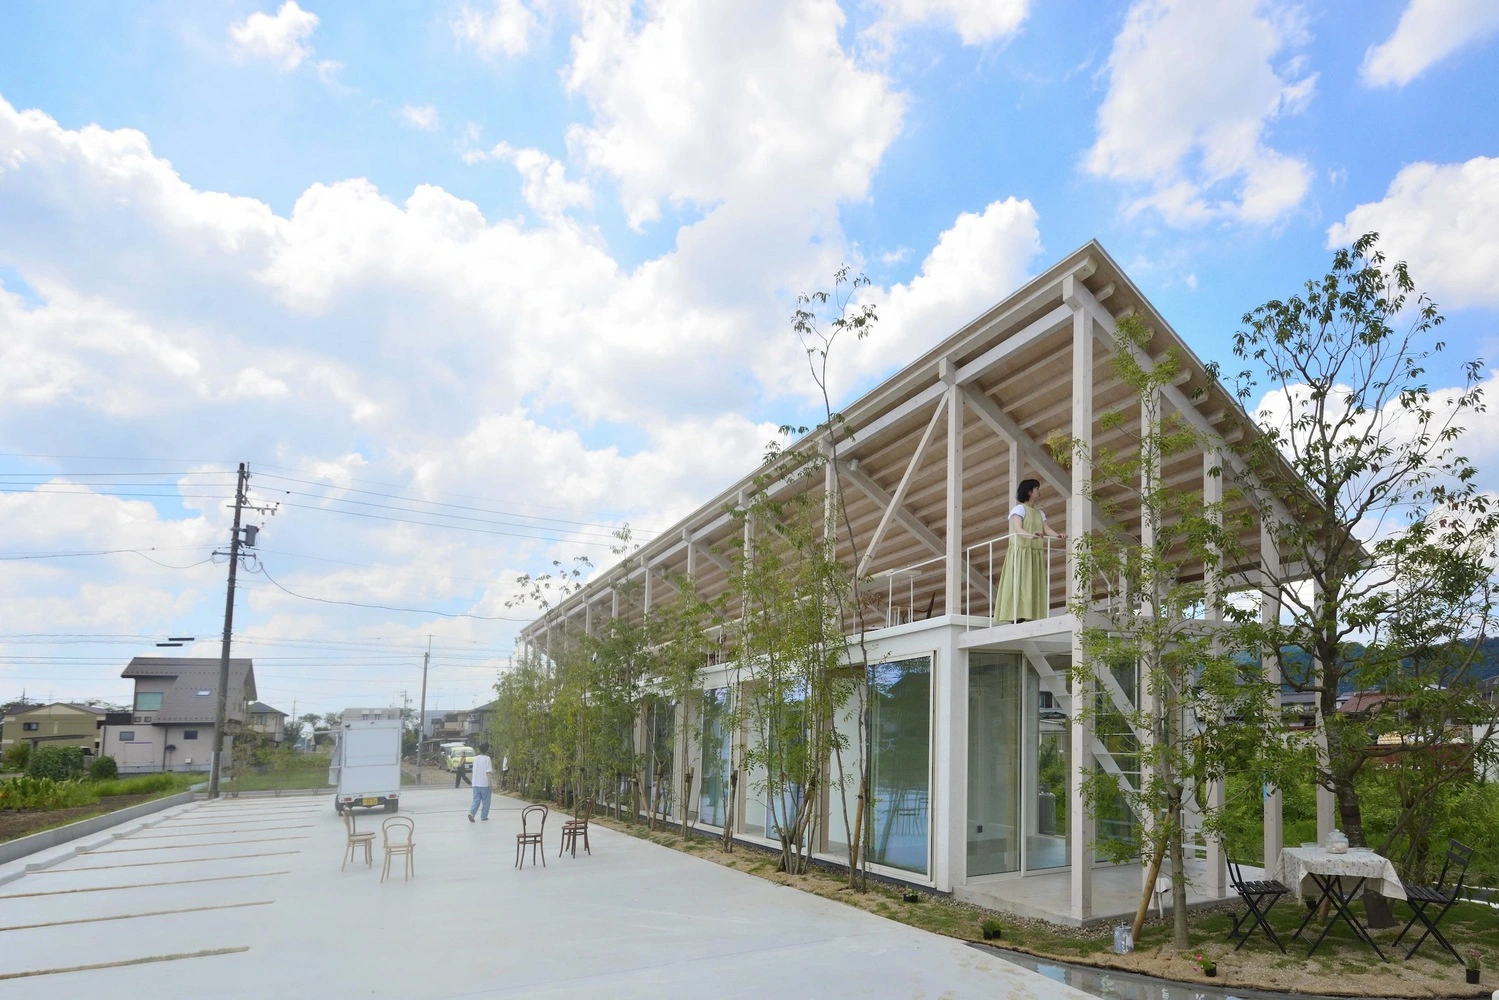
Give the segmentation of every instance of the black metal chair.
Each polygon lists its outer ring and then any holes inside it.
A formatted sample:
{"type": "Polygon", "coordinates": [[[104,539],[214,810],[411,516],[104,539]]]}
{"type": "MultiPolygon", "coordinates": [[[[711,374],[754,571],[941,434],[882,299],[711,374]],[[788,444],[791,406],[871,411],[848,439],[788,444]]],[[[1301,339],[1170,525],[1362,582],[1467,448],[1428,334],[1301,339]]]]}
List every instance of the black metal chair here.
{"type": "Polygon", "coordinates": [[[1467,869],[1474,849],[1452,839],[1436,884],[1405,886],[1407,901],[1413,912],[1412,918],[1394,941],[1396,946],[1418,920],[1425,925],[1426,930],[1406,955],[1407,961],[1413,956],[1428,936],[1433,936],[1459,963],[1464,960],[1440,932],[1438,925],[1445,914],[1460,898],[1467,869]],[[1427,908],[1441,906],[1434,918],[1427,915],[1427,908]],[[1450,876],[1454,876],[1452,883],[1448,884],[1450,876]]]}
{"type": "Polygon", "coordinates": [[[1280,897],[1291,892],[1284,884],[1277,880],[1244,881],[1238,862],[1227,861],[1231,886],[1248,907],[1247,914],[1233,914],[1233,926],[1229,935],[1230,940],[1239,937],[1235,950],[1240,950],[1257,925],[1261,928],[1275,945],[1285,954],[1285,949],[1268,920],[1268,913],[1280,897]],[[1248,922],[1241,935],[1240,930],[1241,922],[1248,922]]]}

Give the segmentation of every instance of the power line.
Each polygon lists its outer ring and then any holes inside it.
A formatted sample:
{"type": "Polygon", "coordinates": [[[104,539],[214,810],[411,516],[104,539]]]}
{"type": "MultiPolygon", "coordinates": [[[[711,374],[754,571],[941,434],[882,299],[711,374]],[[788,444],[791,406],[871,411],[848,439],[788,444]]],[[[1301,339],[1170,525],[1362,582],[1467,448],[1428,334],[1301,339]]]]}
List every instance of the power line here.
{"type": "Polygon", "coordinates": [[[286,507],[310,510],[385,521],[412,524],[421,526],[528,539],[538,541],[563,542],[579,545],[599,547],[611,547],[618,543],[586,538],[569,538],[495,530],[464,525],[445,524],[355,511],[343,510],[298,503],[291,501],[282,501],[282,505],[286,507]]]}
{"type": "Polygon", "coordinates": [[[297,593],[288,589],[272,578],[262,565],[253,571],[262,575],[277,588],[291,596],[306,600],[322,603],[407,613],[432,615],[450,618],[460,618],[520,622],[530,622],[532,617],[501,616],[446,612],[430,609],[421,609],[314,597],[297,593]]]}
{"type": "Polygon", "coordinates": [[[617,527],[620,522],[581,521],[530,514],[518,511],[461,505],[396,494],[316,482],[277,475],[270,473],[260,473],[258,478],[316,486],[390,499],[476,512],[518,517],[534,520],[587,527],[617,527]]]}

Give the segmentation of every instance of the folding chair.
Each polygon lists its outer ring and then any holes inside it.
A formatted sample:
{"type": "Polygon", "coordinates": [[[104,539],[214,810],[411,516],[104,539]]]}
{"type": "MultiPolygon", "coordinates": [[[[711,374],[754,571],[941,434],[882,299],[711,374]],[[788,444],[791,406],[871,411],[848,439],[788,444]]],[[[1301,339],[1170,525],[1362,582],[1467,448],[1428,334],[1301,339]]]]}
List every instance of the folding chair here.
{"type": "Polygon", "coordinates": [[[1280,897],[1289,893],[1289,889],[1278,880],[1244,881],[1239,864],[1230,859],[1227,863],[1231,886],[1248,907],[1248,913],[1241,915],[1235,913],[1229,939],[1239,938],[1235,951],[1240,949],[1257,926],[1263,929],[1272,942],[1285,954],[1285,949],[1268,920],[1268,913],[1280,897]],[[1240,938],[1240,923],[1247,922],[1240,938]]]}
{"type": "Polygon", "coordinates": [[[524,850],[527,845],[532,846],[532,862],[534,866],[538,848],[540,849],[542,865],[546,866],[545,849],[542,845],[544,827],[548,812],[547,807],[540,805],[531,805],[524,808],[521,815],[522,823],[522,831],[516,835],[516,868],[522,868],[524,863],[524,850]],[[528,831],[528,821],[530,817],[539,813],[537,828],[535,832],[528,831]]]}
{"type": "Polygon", "coordinates": [[[1425,925],[1426,930],[1406,955],[1407,961],[1413,956],[1428,936],[1432,936],[1460,963],[1463,959],[1441,933],[1437,926],[1445,914],[1460,899],[1467,869],[1474,849],[1452,839],[1438,881],[1435,885],[1405,885],[1407,901],[1413,912],[1412,918],[1394,941],[1396,946],[1418,920],[1425,925]],[[1440,909],[1433,918],[1427,915],[1427,908],[1439,905],[1440,909]],[[1455,880],[1448,886],[1449,875],[1455,875],[1455,880]]]}

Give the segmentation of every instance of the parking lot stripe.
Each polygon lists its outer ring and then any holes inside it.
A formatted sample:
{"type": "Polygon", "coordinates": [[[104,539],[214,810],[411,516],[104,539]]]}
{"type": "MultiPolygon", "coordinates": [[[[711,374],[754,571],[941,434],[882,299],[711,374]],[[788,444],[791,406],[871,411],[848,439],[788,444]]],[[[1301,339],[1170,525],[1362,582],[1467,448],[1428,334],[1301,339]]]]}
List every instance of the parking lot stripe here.
{"type": "Polygon", "coordinates": [[[117,864],[68,868],[56,867],[28,873],[34,875],[68,873],[101,870],[155,866],[174,864],[212,862],[217,861],[300,854],[302,851],[281,851],[203,858],[181,859],[147,862],[117,864]]]}
{"type": "Polygon", "coordinates": [[[306,835],[281,837],[259,838],[248,840],[214,842],[186,845],[170,845],[151,847],[138,847],[83,851],[80,854],[95,855],[148,851],[157,851],[191,849],[203,847],[226,846],[241,844],[278,842],[310,839],[306,835]]]}
{"type": "Polygon", "coordinates": [[[151,956],[117,961],[76,966],[8,973],[0,973],[0,981],[74,972],[91,971],[189,959],[243,953],[249,951],[249,946],[234,947],[202,950],[196,952],[151,956]]]}
{"type": "Polygon", "coordinates": [[[245,879],[275,876],[290,874],[289,870],[182,880],[171,880],[152,883],[89,887],[0,895],[0,900],[28,898],[105,891],[121,890],[245,879]]]}
{"type": "MultiPolygon", "coordinates": [[[[170,833],[160,834],[146,831],[135,834],[117,839],[159,839],[178,838],[215,835],[215,831],[211,831],[191,833],[170,833]]],[[[257,830],[247,831],[229,830],[217,831],[217,833],[266,832],[313,828],[314,824],[301,824],[292,826],[272,827],[264,827],[257,830]]]]}
{"type": "Polygon", "coordinates": [[[0,932],[5,932],[90,923],[189,913],[266,905],[271,905],[274,900],[210,905],[195,907],[85,918],[8,926],[0,926],[0,932]]]}

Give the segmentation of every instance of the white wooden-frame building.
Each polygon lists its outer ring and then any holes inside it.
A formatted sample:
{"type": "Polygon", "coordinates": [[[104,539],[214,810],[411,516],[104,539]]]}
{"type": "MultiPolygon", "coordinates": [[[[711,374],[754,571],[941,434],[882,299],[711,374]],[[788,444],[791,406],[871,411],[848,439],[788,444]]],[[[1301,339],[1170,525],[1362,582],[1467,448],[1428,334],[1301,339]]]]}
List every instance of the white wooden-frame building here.
{"type": "MultiPolygon", "coordinates": [[[[871,663],[886,671],[900,706],[902,760],[882,767],[897,778],[877,788],[870,870],[980,903],[1074,925],[1132,912],[1140,891],[1141,867],[1108,865],[1096,856],[1097,823],[1072,776],[1083,766],[1120,768],[1107,740],[1078,709],[1095,692],[1069,690],[1068,666],[1082,657],[1070,604],[1073,554],[1061,545],[1049,555],[1050,617],[996,626],[990,604],[1018,482],[1031,477],[1044,484],[1040,506],[1071,543],[1091,530],[1102,513],[1090,499],[1086,458],[1064,469],[1042,443],[1057,434],[1101,448],[1119,440],[1099,423],[1102,414],[1131,404],[1132,394],[1111,372],[1115,317],[1132,310],[1151,328],[1150,356],[1177,349],[1183,374],[1162,392],[1163,409],[1181,414],[1205,443],[1197,453],[1173,457],[1162,473],[1172,486],[1201,489],[1210,501],[1249,474],[1234,455],[1232,438],[1253,424],[1095,240],[1070,254],[843,410],[852,439],[839,444],[839,476],[864,567],[884,593],[880,623],[867,636],[871,663]]],[[[727,589],[741,522],[725,511],[749,497],[762,470],[755,470],[639,549],[627,568],[605,572],[522,632],[521,641],[543,656],[558,628],[593,629],[610,616],[640,616],[667,594],[667,578],[686,577],[707,597],[727,589]]],[[[709,741],[694,737],[690,763],[699,778],[685,807],[700,827],[723,823],[723,760],[700,760],[709,741]]],[[[699,736],[713,731],[714,713],[735,682],[735,664],[717,664],[704,671],[700,701],[675,707],[675,721],[699,736]]],[[[1227,894],[1224,859],[1217,844],[1206,842],[1192,870],[1192,901],[1221,899],[1227,894]]],[[[771,845],[751,775],[738,783],[735,837],[771,845]]],[[[1228,568],[1240,580],[1261,580],[1259,565],[1280,566],[1268,526],[1242,539],[1249,564],[1228,568]]],[[[816,852],[834,864],[847,861],[840,809],[827,807],[816,852]]],[[[1265,792],[1265,867],[1277,865],[1281,834],[1279,793],[1265,792]]],[[[1097,691],[1122,703],[1139,697],[1139,683],[1110,675],[1093,680],[1097,691]]],[[[826,491],[834,481],[831,474],[771,487],[826,491]]],[[[1279,615],[1277,595],[1266,593],[1262,614],[1279,615]]],[[[675,761],[675,787],[680,788],[684,762],[675,761]]]]}

